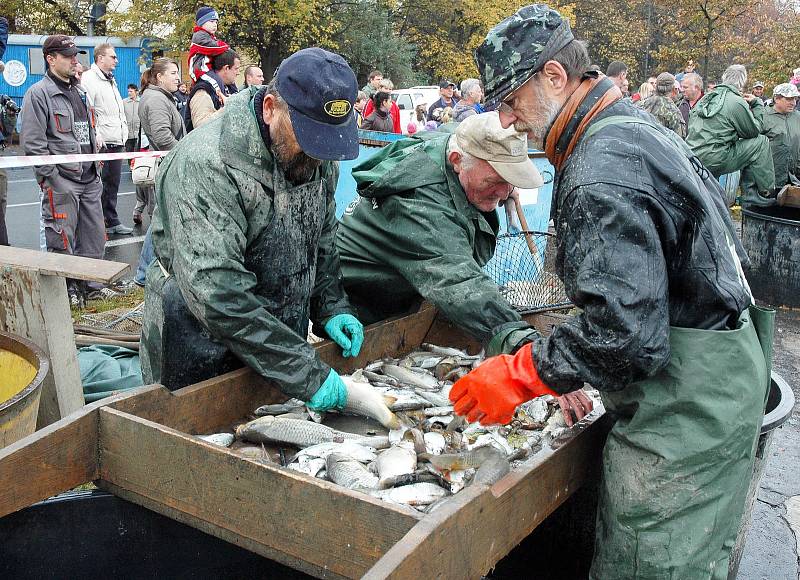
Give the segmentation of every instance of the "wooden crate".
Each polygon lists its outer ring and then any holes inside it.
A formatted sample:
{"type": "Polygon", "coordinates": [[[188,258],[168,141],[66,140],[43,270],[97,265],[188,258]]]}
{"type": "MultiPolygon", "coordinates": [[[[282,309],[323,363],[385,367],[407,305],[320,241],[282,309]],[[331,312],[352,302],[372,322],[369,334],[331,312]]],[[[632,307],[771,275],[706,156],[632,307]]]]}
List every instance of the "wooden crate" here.
{"type": "MultiPolygon", "coordinates": [[[[190,434],[216,432],[249,415],[257,406],[286,399],[280,392],[246,368],[172,392],[154,384],[94,403],[0,452],[0,517],[89,480],[121,497],[277,561],[322,578],[473,578],[484,574],[573,493],[589,476],[599,456],[605,430],[595,416],[571,431],[550,450],[540,453],[491,487],[475,485],[467,487],[434,513],[426,515],[409,508],[388,504],[361,493],[282,468],[245,459],[230,450],[201,441],[190,434]]],[[[327,341],[317,346],[323,359],[341,372],[349,372],[381,356],[403,354],[426,342],[476,349],[477,345],[455,328],[437,318],[435,310],[427,307],[417,314],[368,327],[361,356],[351,361],[340,358],[339,348],[327,341]]],[[[531,315],[531,322],[546,333],[559,315],[531,315]]]]}

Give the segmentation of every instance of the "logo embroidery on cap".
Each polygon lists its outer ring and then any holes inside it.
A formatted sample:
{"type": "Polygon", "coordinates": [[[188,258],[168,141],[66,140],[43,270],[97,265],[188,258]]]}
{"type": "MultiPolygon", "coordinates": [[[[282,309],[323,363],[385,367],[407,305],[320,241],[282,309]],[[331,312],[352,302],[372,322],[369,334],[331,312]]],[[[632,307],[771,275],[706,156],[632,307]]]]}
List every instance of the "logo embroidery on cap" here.
{"type": "Polygon", "coordinates": [[[351,104],[346,100],[336,100],[325,103],[324,108],[325,112],[331,116],[336,117],[342,117],[346,115],[350,112],[351,108],[351,104]]]}

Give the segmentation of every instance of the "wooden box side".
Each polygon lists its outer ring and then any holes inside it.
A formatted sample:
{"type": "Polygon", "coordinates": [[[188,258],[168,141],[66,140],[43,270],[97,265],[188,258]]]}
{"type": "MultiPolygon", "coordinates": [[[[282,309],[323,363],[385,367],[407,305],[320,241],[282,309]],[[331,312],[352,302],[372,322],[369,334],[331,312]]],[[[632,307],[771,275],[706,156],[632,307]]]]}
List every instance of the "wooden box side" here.
{"type": "MultiPolygon", "coordinates": [[[[288,399],[279,389],[248,368],[244,368],[171,392],[162,386],[153,389],[139,396],[110,405],[110,407],[190,434],[227,430],[234,422],[245,419],[259,406],[283,401],[288,399]]],[[[373,325],[366,329],[364,345],[359,357],[347,359],[341,358],[341,348],[329,340],[316,345],[322,359],[341,373],[349,373],[373,360],[384,356],[401,354],[413,350],[422,342],[436,315],[435,309],[428,307],[410,316],[373,325]]]]}
{"type": "Polygon", "coordinates": [[[491,487],[475,486],[467,488],[408,532],[364,577],[369,580],[411,578],[477,578],[485,574],[579,488],[589,478],[597,475],[602,447],[609,422],[601,417],[586,426],[580,437],[572,437],[555,451],[547,451],[529,461],[522,469],[512,472],[491,487]]]}
{"type": "Polygon", "coordinates": [[[360,577],[420,520],[421,516],[409,508],[395,507],[359,493],[297,473],[242,458],[226,449],[202,441],[165,426],[113,409],[105,408],[101,410],[99,426],[100,480],[97,485],[118,495],[275,560],[319,576],[360,577]]]}

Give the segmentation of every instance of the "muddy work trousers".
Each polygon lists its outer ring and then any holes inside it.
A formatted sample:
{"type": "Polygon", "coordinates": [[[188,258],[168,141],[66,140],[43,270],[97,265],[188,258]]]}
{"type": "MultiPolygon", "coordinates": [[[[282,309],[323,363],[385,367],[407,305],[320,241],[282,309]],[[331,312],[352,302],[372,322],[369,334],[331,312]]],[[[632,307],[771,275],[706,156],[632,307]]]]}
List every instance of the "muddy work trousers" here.
{"type": "Polygon", "coordinates": [[[88,184],[80,184],[64,178],[60,174],[56,173],[45,179],[41,186],[42,191],[41,212],[46,246],[48,251],[99,259],[104,258],[105,230],[101,200],[102,188],[100,179],[96,178],[88,184]]]}
{"type": "Polygon", "coordinates": [[[741,186],[744,196],[751,196],[773,191],[775,184],[775,177],[771,151],[768,138],[762,134],[755,138],[738,140],[724,151],[717,151],[710,155],[699,154],[700,159],[717,179],[724,174],[741,170],[741,186]]]}
{"type": "Polygon", "coordinates": [[[728,574],[729,558],[736,539],[753,471],[754,454],[762,418],[769,371],[759,333],[752,318],[768,316],[754,307],[743,315],[736,330],[721,331],[670,328],[671,359],[667,367],[654,377],[632,384],[621,391],[602,393],[606,410],[617,419],[604,448],[602,482],[599,500],[595,554],[591,572],[592,580],[667,579],[725,580],[728,574]]]}

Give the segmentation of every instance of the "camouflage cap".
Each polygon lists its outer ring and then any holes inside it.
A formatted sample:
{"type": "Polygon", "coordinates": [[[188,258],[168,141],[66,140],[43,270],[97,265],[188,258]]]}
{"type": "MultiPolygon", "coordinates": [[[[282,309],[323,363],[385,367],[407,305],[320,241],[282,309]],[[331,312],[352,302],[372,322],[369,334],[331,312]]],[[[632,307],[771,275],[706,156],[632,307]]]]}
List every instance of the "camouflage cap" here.
{"type": "Polygon", "coordinates": [[[486,107],[490,110],[497,107],[506,96],[521,86],[552,57],[574,39],[568,22],[555,10],[544,4],[533,4],[522,8],[513,15],[505,19],[490,30],[485,40],[475,51],[476,64],[484,84],[486,107]]]}

